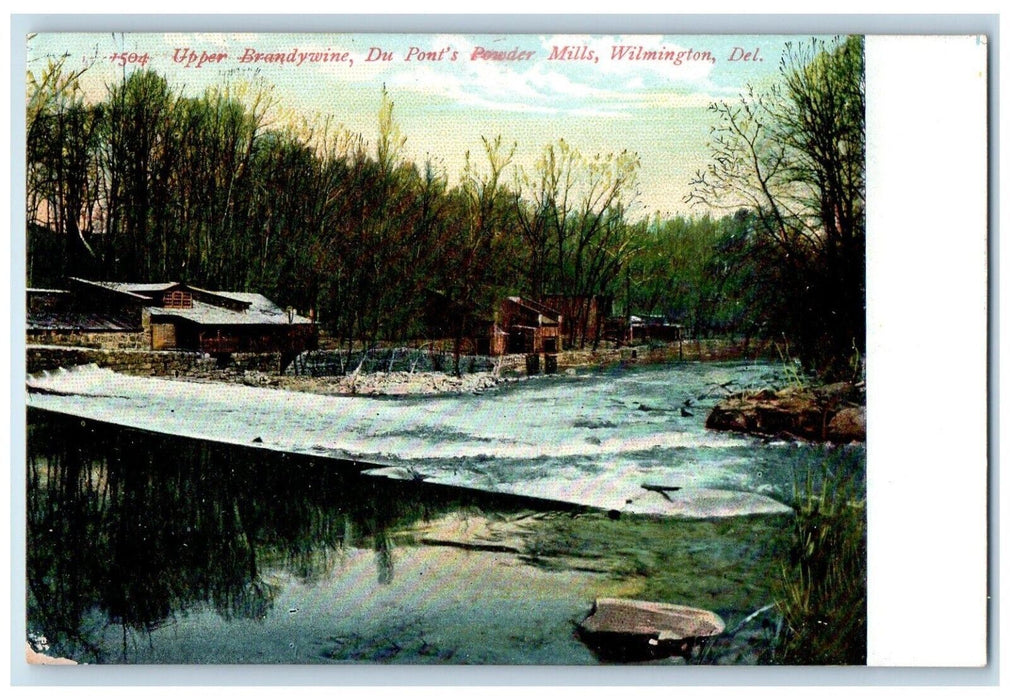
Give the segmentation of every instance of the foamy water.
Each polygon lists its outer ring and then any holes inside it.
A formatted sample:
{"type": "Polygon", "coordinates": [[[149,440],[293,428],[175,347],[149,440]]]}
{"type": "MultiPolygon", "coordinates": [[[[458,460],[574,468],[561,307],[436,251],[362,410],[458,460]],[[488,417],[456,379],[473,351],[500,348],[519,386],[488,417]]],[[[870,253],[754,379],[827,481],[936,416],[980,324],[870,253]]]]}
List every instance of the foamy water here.
{"type": "Polygon", "coordinates": [[[727,489],[765,496],[789,493],[795,466],[819,459],[819,447],[765,444],[753,438],[705,430],[706,410],[729,390],[766,385],[779,380],[772,364],[687,363],[567,377],[535,378],[477,395],[390,398],[323,396],[264,388],[127,376],[93,366],[29,377],[28,387],[45,393],[29,393],[29,406],[151,431],[270,449],[351,459],[372,464],[405,466],[435,482],[563,500],[597,507],[633,509],[643,483],[658,483],[682,488],[727,489]]]}

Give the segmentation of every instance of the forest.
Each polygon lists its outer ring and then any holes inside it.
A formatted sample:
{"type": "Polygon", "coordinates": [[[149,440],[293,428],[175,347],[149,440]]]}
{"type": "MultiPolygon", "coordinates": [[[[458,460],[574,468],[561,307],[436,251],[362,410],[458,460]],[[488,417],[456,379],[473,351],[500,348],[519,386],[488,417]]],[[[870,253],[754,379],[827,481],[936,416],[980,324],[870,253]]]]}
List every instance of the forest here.
{"type": "MultiPolygon", "coordinates": [[[[517,294],[537,299],[549,294],[613,296],[616,315],[656,315],[684,325],[689,336],[731,335],[777,340],[809,369],[829,378],[850,374],[865,352],[865,157],[862,38],[852,38],[794,43],[783,57],[778,84],[761,91],[751,88],[740,99],[713,102],[709,165],[696,176],[683,214],[643,214],[637,196],[640,160],[633,152],[585,153],[566,139],[544,145],[534,167],[515,163],[516,144],[504,134],[484,135],[480,152],[467,154],[463,172],[449,174],[432,159],[418,164],[405,156],[406,138],[397,121],[393,97],[383,86],[374,135],[353,133],[324,116],[307,119],[281,104],[268,84],[235,82],[189,97],[153,70],[137,70],[108,86],[102,99],[88,99],[79,83],[83,71],[57,60],[29,71],[27,98],[26,282],[29,287],[60,287],[68,276],[125,281],[174,280],[212,289],[260,292],[282,305],[313,312],[322,328],[337,339],[364,344],[423,338],[425,309],[434,294],[458,320],[454,333],[461,337],[475,318],[491,318],[500,298],[517,294]]],[[[568,337],[566,346],[589,346],[598,338],[568,337]]]]}

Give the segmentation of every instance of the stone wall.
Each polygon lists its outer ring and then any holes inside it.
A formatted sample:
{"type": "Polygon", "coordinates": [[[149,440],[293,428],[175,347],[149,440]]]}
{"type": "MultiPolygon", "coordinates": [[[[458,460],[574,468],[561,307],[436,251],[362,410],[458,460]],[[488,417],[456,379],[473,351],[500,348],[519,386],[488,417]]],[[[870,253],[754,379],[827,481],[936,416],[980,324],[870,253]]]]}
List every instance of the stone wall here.
{"type": "Polygon", "coordinates": [[[199,376],[215,371],[218,363],[214,358],[198,353],[134,350],[125,349],[119,350],[80,347],[28,345],[26,349],[26,370],[28,374],[64,367],[86,364],[93,364],[127,374],[158,376],[199,376]]]}
{"type": "Polygon", "coordinates": [[[43,330],[32,330],[27,333],[27,343],[35,345],[54,345],[90,348],[100,348],[112,350],[131,349],[143,350],[150,347],[150,339],[147,331],[142,330],[131,332],[127,331],[91,332],[43,330]]]}
{"type": "MultiPolygon", "coordinates": [[[[235,353],[220,359],[202,353],[189,351],[160,351],[126,348],[117,349],[76,346],[30,344],[26,348],[26,369],[29,374],[83,364],[94,364],[127,374],[216,379],[240,377],[247,372],[281,375],[281,353],[235,353]]],[[[644,346],[592,350],[568,350],[558,354],[558,370],[623,363],[651,364],[683,361],[771,358],[775,356],[772,345],[751,342],[747,344],[711,339],[652,347],[644,346]]],[[[502,373],[525,373],[525,356],[521,354],[492,359],[502,373]]],[[[462,365],[465,371],[467,358],[462,358],[462,365]]]]}
{"type": "Polygon", "coordinates": [[[500,359],[499,371],[503,374],[514,373],[525,373],[525,355],[515,354],[502,356],[500,359]]]}
{"type": "Polygon", "coordinates": [[[232,353],[229,358],[224,368],[240,373],[247,371],[256,371],[271,374],[281,374],[281,352],[274,353],[232,353]]]}
{"type": "Polygon", "coordinates": [[[85,364],[93,364],[126,374],[149,376],[171,376],[195,378],[213,378],[224,379],[230,376],[239,376],[249,370],[274,374],[279,373],[281,361],[280,353],[235,353],[227,363],[202,353],[177,351],[124,350],[42,345],[28,345],[26,349],[26,370],[28,374],[85,364]]]}
{"type": "Polygon", "coordinates": [[[559,354],[558,363],[559,369],[635,362],[644,364],[665,363],[679,361],[705,361],[751,359],[769,359],[775,357],[774,347],[769,343],[751,341],[747,343],[722,339],[691,339],[680,343],[658,344],[654,346],[644,345],[616,348],[592,350],[566,350],[559,354]]]}

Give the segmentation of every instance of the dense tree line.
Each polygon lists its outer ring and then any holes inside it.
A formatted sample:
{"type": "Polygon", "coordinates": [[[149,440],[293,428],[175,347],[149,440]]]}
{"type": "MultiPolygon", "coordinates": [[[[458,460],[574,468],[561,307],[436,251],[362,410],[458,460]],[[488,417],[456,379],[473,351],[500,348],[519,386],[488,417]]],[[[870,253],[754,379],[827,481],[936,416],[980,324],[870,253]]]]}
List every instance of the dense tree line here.
{"type": "Polygon", "coordinates": [[[761,267],[765,280],[759,309],[770,330],[790,339],[803,363],[827,377],[852,376],[865,352],[865,75],[862,37],[853,36],[826,43],[818,40],[789,46],[781,61],[779,83],[764,92],[751,88],[741,101],[715,103],[711,108],[717,119],[711,142],[712,158],[708,167],[695,178],[692,199],[710,206],[743,207],[752,212],[748,248],[761,267]]]}
{"type": "MultiPolygon", "coordinates": [[[[511,161],[516,145],[485,138],[483,153],[471,156],[456,185],[430,161],[419,165],[406,160],[390,97],[383,91],[375,143],[324,122],[309,123],[284,114],[266,87],[221,87],[195,99],[175,93],[165,78],[151,71],[134,71],[96,104],[86,102],[74,76],[53,63],[39,78],[30,78],[28,106],[28,283],[33,286],[59,285],[70,275],[116,280],[181,280],[214,288],[259,291],[302,310],[315,309],[322,324],[339,337],[365,342],[420,336],[426,292],[433,292],[462,319],[488,318],[501,294],[601,293],[607,290],[627,257],[628,224],[623,211],[631,199],[637,162],[629,154],[585,157],[563,142],[549,146],[535,172],[520,174],[511,161]]],[[[472,330],[461,322],[455,336],[472,330]]]]}
{"type": "MultiPolygon", "coordinates": [[[[466,155],[466,167],[455,181],[433,162],[410,162],[390,97],[383,88],[374,142],[323,120],[307,121],[283,110],[268,86],[244,84],[215,87],[199,97],[185,96],[154,71],[135,71],[110,87],[101,101],[86,101],[76,74],[58,62],[29,77],[27,107],[27,270],[29,286],[60,286],[69,275],[111,280],[177,280],[216,289],[257,291],[303,311],[313,310],[324,329],[351,344],[426,337],[425,308],[435,298],[455,321],[447,331],[459,343],[480,319],[491,319],[498,300],[506,294],[612,295],[619,314],[656,314],[685,325],[694,336],[722,333],[788,337],[811,367],[832,371],[856,349],[862,350],[863,236],[862,48],[855,40],[786,57],[781,84],[770,93],[712,106],[717,113],[713,165],[696,180],[693,199],[732,210],[726,215],[635,219],[639,159],[634,153],[584,154],[565,140],[545,145],[537,162],[528,169],[513,163],[516,146],[499,136],[483,139],[482,153],[466,155]]],[[[588,308],[577,309],[567,346],[593,343],[584,330],[588,308]]]]}

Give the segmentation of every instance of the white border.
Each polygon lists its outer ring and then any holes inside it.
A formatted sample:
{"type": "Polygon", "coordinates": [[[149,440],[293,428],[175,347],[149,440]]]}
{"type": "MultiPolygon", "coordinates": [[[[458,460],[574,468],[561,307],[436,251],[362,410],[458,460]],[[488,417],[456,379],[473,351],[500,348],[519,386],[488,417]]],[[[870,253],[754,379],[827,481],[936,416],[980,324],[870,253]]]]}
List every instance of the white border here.
{"type": "MultiPolygon", "coordinates": [[[[877,273],[871,271],[871,348],[877,342],[873,328],[875,309],[894,308],[917,319],[917,303],[925,307],[939,285],[958,295],[963,302],[950,317],[930,316],[927,326],[916,327],[911,335],[890,334],[892,363],[883,362],[883,358],[871,357],[870,468],[874,469],[878,453],[882,459],[887,449],[891,426],[879,425],[885,419],[877,402],[889,384],[909,393],[896,398],[904,403],[896,433],[926,444],[946,438],[969,443],[968,451],[920,450],[914,457],[922,459],[917,470],[909,454],[894,450],[894,474],[888,474],[885,492],[878,499],[877,484],[870,483],[871,654],[890,663],[924,663],[939,656],[932,648],[949,650],[961,643],[949,633],[949,618],[943,615],[933,618],[934,626],[915,625],[916,634],[893,634],[946,601],[933,596],[935,579],[958,601],[957,580],[965,581],[955,573],[934,576],[939,571],[956,572],[945,555],[962,544],[976,550],[979,541],[963,543],[947,534],[970,536],[978,531],[980,512],[985,503],[977,490],[980,427],[985,425],[985,413],[979,414],[979,377],[985,360],[985,318],[976,312],[966,320],[961,312],[979,309],[976,293],[980,273],[977,267],[978,242],[984,241],[984,231],[967,227],[965,219],[956,219],[956,231],[941,235],[929,223],[968,209],[954,198],[952,190],[908,187],[901,196],[890,191],[882,202],[906,218],[902,225],[905,229],[914,218],[922,224],[914,233],[920,245],[917,255],[925,255],[932,265],[941,261],[947,266],[942,278],[908,262],[906,250],[877,251],[872,236],[871,265],[885,265],[890,284],[878,284],[877,273]],[[929,413],[969,411],[963,426],[960,421],[943,422],[943,433],[929,432],[938,426],[929,413]],[[956,240],[975,250],[965,261],[954,254],[949,262],[942,251],[950,251],[956,240]],[[967,488],[972,505],[960,509],[949,495],[967,488]],[[888,614],[896,625],[879,638],[879,625],[888,614]],[[905,565],[896,565],[910,542],[915,544],[916,556],[905,558],[905,565]],[[915,208],[933,211],[933,217],[913,217],[915,208]],[[958,389],[964,371],[969,375],[969,387],[958,389]],[[948,394],[970,404],[947,401],[948,394]],[[880,255],[898,255],[887,264],[880,255]],[[970,489],[961,478],[965,471],[972,486],[970,489]],[[931,548],[922,546],[939,533],[931,548]],[[915,503],[906,488],[917,491],[915,503]],[[927,539],[916,536],[917,526],[927,539]],[[945,531],[940,520],[954,529],[945,531]],[[941,252],[932,247],[941,242],[941,252]],[[971,357],[971,361],[960,361],[961,357],[971,357]]],[[[23,565],[11,567],[11,577],[5,579],[4,592],[11,585],[13,617],[11,618],[11,647],[1,656],[5,669],[11,661],[14,684],[346,684],[454,683],[549,684],[702,684],[703,685],[896,683],[917,684],[989,684],[997,681],[992,670],[980,673],[931,669],[901,674],[887,669],[674,669],[679,673],[652,673],[655,669],[442,669],[437,676],[407,669],[345,669],[343,674],[313,672],[298,668],[205,667],[182,670],[169,668],[79,668],[80,674],[36,673],[44,670],[20,668],[21,646],[17,639],[23,640],[23,565]]],[[[174,28],[237,28],[281,31],[304,31],[308,23],[317,30],[430,31],[545,31],[549,25],[551,30],[611,32],[615,23],[637,26],[637,31],[747,33],[749,30],[775,33],[967,33],[997,27],[997,19],[965,16],[921,17],[711,15],[631,17],[627,16],[456,18],[412,17],[383,20],[354,17],[342,25],[339,18],[205,16],[203,17],[84,16],[42,18],[35,15],[31,29],[90,31],[121,30],[169,30],[174,28]]],[[[937,81],[922,69],[927,64],[903,61],[894,68],[903,71],[901,80],[926,82],[919,99],[901,105],[882,119],[908,133],[918,132],[921,148],[917,158],[906,163],[906,183],[953,172],[936,167],[939,161],[925,156],[958,132],[940,134],[928,128],[933,110],[948,100],[937,81]],[[909,105],[915,104],[919,111],[912,115],[909,105]]],[[[23,270],[23,250],[17,250],[17,237],[22,233],[16,212],[10,212],[13,245],[11,289],[4,291],[0,303],[8,304],[14,330],[20,329],[19,270],[23,270]]],[[[17,537],[20,465],[14,459],[5,481],[14,506],[11,562],[23,556],[17,537]]],[[[4,438],[12,417],[23,414],[22,371],[12,365],[12,415],[3,415],[4,438]]],[[[6,90],[5,95],[14,95],[13,108],[22,92],[17,57],[21,54],[20,39],[7,48],[12,58],[13,91],[6,90]]],[[[3,346],[20,366],[19,350],[24,348],[16,333],[3,346]]],[[[881,3],[853,2],[850,11],[882,10],[881,3]]],[[[971,572],[967,585],[971,601],[977,601],[978,575],[971,572]]],[[[977,660],[977,624],[972,624],[969,661],[977,660]]],[[[897,164],[888,146],[874,155],[890,165],[897,164]]],[[[8,455],[16,455],[23,439],[15,430],[8,455]]],[[[14,131],[20,123],[23,132],[23,112],[19,121],[17,111],[2,110],[12,116],[14,131]]],[[[970,570],[985,566],[968,556],[961,557],[970,570]]],[[[14,32],[25,32],[24,18],[14,18],[14,32]]],[[[12,169],[11,188],[17,193],[17,174],[23,165],[12,169]]],[[[985,187],[966,187],[969,200],[985,187]]],[[[187,7],[187,2],[171,8],[173,11],[202,8],[187,7]]],[[[873,211],[874,191],[870,191],[871,217],[880,213],[873,211]]],[[[753,11],[753,7],[737,4],[736,11],[753,11]]],[[[957,189],[957,178],[947,177],[949,186],[957,189]]],[[[60,9],[77,12],[78,7],[66,4],[60,9]]],[[[958,11],[969,11],[971,3],[960,5],[958,11]]],[[[510,12],[523,9],[519,5],[506,7],[510,12]]],[[[465,11],[482,11],[469,3],[465,11]]],[[[3,605],[3,620],[12,610],[3,605]]],[[[20,151],[12,150],[17,165],[20,151]]],[[[12,149],[2,149],[6,160],[12,149]]],[[[997,434],[992,435],[995,455],[997,434]]],[[[919,10],[935,9],[934,6],[921,6],[919,10]]],[[[130,12],[136,4],[121,8],[130,12]]]]}
{"type": "Polygon", "coordinates": [[[868,447],[869,631],[868,664],[896,666],[980,666],[986,663],[987,417],[987,362],[984,331],[987,319],[987,210],[986,37],[871,36],[866,38],[867,150],[868,447]]]}

